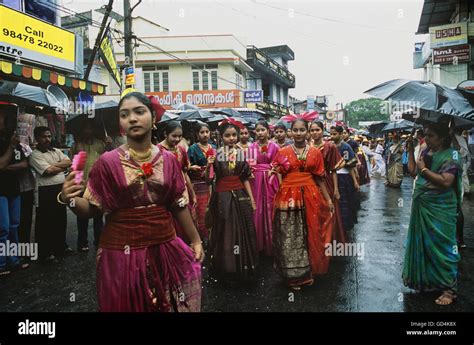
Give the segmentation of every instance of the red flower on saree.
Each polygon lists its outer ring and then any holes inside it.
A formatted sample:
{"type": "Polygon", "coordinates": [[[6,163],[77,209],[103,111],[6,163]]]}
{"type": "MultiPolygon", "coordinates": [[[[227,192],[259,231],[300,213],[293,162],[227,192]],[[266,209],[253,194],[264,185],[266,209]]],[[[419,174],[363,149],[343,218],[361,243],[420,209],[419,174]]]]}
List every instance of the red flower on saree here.
{"type": "Polygon", "coordinates": [[[141,165],[141,171],[142,171],[144,176],[147,177],[151,176],[153,173],[153,167],[151,163],[148,162],[141,165]]]}
{"type": "Polygon", "coordinates": [[[265,154],[268,152],[268,147],[267,145],[263,145],[262,147],[261,145],[261,151],[264,155],[265,154]]]}

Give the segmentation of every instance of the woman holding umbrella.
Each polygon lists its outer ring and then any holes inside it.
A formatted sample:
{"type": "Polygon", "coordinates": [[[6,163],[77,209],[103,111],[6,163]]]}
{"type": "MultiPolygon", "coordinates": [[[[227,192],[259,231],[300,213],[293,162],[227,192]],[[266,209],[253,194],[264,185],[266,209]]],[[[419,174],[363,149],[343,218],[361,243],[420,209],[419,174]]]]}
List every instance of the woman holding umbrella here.
{"type": "Polygon", "coordinates": [[[449,127],[445,124],[433,123],[428,125],[425,132],[427,148],[421,154],[420,158],[415,161],[413,145],[411,137],[408,141],[409,160],[408,167],[411,176],[416,177],[403,271],[403,278],[405,285],[419,291],[426,291],[439,290],[443,292],[434,302],[440,305],[447,305],[452,303],[457,295],[458,263],[460,259],[456,239],[456,224],[460,199],[462,170],[459,152],[450,147],[449,127]]]}
{"type": "Polygon", "coordinates": [[[90,172],[86,190],[81,198],[84,185],[75,183],[76,171],[69,174],[58,197],[58,202],[67,204],[76,215],[85,218],[91,218],[102,213],[106,214],[105,228],[100,241],[100,247],[97,254],[97,292],[100,311],[199,311],[201,300],[201,265],[204,255],[202,244],[187,207],[184,195],[185,185],[178,162],[172,154],[153,145],[151,139],[155,108],[146,96],[137,92],[131,92],[122,98],[119,104],[119,121],[127,136],[127,144],[101,155],[90,172]],[[177,219],[191,241],[190,247],[177,237],[172,218],[177,219]]]}

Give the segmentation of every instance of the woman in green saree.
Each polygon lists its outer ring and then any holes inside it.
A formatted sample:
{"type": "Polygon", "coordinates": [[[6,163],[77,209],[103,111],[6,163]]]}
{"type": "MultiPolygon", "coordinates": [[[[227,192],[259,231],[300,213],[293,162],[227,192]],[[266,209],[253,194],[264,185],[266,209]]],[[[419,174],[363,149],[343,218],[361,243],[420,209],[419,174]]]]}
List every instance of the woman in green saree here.
{"type": "Polygon", "coordinates": [[[442,291],[441,296],[437,298],[435,302],[440,305],[447,305],[452,303],[457,296],[457,283],[459,255],[456,239],[456,228],[457,212],[460,199],[461,168],[459,152],[449,147],[450,141],[449,130],[447,125],[435,123],[427,126],[426,131],[426,139],[427,147],[422,153],[419,159],[415,162],[413,144],[410,137],[408,141],[409,158],[408,167],[411,176],[416,177],[413,197],[411,215],[407,239],[404,265],[402,277],[405,285],[419,291],[442,291]]]}

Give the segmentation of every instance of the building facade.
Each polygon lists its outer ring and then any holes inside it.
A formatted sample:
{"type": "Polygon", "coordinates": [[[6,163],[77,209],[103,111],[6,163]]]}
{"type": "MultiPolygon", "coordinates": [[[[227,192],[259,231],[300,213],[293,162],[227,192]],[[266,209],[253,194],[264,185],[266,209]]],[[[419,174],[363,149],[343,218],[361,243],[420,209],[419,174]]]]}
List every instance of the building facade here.
{"type": "Polygon", "coordinates": [[[248,89],[253,90],[263,90],[263,94],[264,98],[263,102],[254,104],[257,109],[264,111],[268,114],[275,120],[289,113],[291,104],[289,97],[289,89],[295,88],[295,76],[288,70],[288,61],[293,61],[295,57],[293,51],[286,45],[281,45],[272,47],[260,48],[253,46],[247,46],[247,63],[252,67],[253,71],[249,73],[247,84],[248,89]]]}
{"type": "Polygon", "coordinates": [[[474,78],[474,61],[473,57],[474,29],[474,4],[468,0],[453,1],[425,0],[422,11],[417,34],[429,34],[424,42],[415,43],[414,62],[414,69],[423,68],[423,76],[424,80],[433,82],[450,87],[455,87],[463,81],[474,78]]]}
{"type": "MultiPolygon", "coordinates": [[[[246,88],[247,75],[252,69],[246,62],[246,45],[234,36],[229,34],[215,35],[193,35],[181,36],[161,35],[152,22],[136,17],[133,22],[133,33],[145,42],[137,42],[134,52],[135,89],[146,94],[157,96],[164,107],[169,110],[175,105],[182,103],[190,103],[203,108],[244,107],[243,92],[246,88]]],[[[124,52],[117,50],[117,61],[122,64],[125,60],[124,52]]],[[[117,29],[121,29],[121,22],[117,29]]]]}

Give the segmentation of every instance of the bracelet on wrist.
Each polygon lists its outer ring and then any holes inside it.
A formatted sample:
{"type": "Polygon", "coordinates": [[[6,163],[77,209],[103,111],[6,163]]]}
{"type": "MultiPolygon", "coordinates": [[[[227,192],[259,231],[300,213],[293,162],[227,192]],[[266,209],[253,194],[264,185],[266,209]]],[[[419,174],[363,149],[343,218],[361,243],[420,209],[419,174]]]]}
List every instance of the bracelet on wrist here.
{"type": "Polygon", "coordinates": [[[430,170],[429,169],[425,167],[425,169],[424,167],[421,171],[422,176],[426,170],[430,170]]]}
{"type": "Polygon", "coordinates": [[[190,245],[190,246],[199,245],[203,243],[204,242],[200,241],[198,242],[192,242],[190,245]]]}
{"type": "Polygon", "coordinates": [[[63,205],[67,205],[69,203],[62,201],[61,194],[62,196],[62,192],[59,192],[57,196],[57,202],[63,205]]]}

